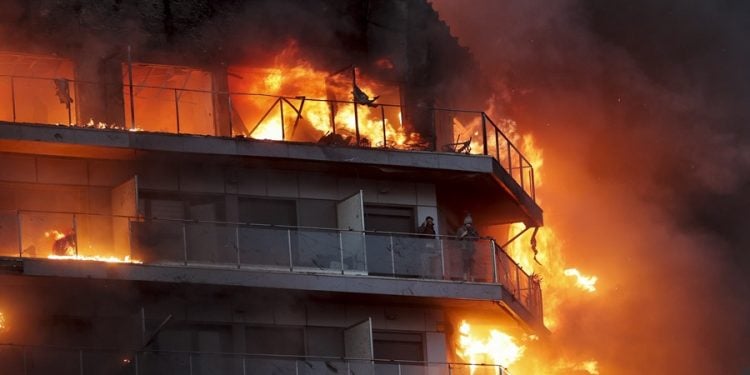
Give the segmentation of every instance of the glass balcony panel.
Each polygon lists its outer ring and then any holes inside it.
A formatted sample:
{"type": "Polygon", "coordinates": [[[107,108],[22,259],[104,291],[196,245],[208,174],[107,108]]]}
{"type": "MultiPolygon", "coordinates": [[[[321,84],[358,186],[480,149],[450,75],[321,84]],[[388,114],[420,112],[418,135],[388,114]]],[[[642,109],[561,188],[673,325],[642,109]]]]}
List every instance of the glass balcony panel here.
{"type": "Polygon", "coordinates": [[[330,359],[313,359],[310,358],[306,359],[298,360],[298,370],[297,374],[302,375],[340,374],[349,374],[347,362],[330,359]]]}
{"type": "Polygon", "coordinates": [[[185,260],[184,225],[182,222],[158,221],[153,221],[135,222],[131,222],[131,240],[133,255],[135,259],[141,260],[145,263],[183,263],[185,260]]]}
{"type": "Polygon", "coordinates": [[[25,375],[47,375],[51,374],[60,375],[80,375],[80,370],[81,361],[79,352],[77,351],[50,349],[26,349],[26,368],[25,375]]]}
{"type": "Polygon", "coordinates": [[[298,365],[295,360],[285,359],[263,358],[245,358],[245,367],[247,370],[246,374],[296,374],[296,369],[298,365]]]}
{"type": "Polygon", "coordinates": [[[109,352],[85,351],[82,353],[83,359],[83,374],[106,374],[129,375],[136,375],[133,354],[109,352]]]}
{"type": "Polygon", "coordinates": [[[280,268],[288,270],[290,265],[289,236],[289,232],[285,229],[264,228],[256,227],[244,227],[240,226],[239,233],[240,263],[244,266],[271,268],[280,268]]]}
{"type": "MultiPolygon", "coordinates": [[[[242,358],[238,356],[217,354],[195,353],[191,355],[191,370],[190,374],[195,375],[213,375],[217,374],[236,375],[243,375],[243,367],[242,358]]],[[[247,373],[253,373],[251,371],[247,373]]]]}
{"type": "Polygon", "coordinates": [[[188,263],[195,263],[225,266],[235,266],[238,264],[237,253],[237,233],[236,226],[228,224],[200,223],[186,223],[187,253],[188,263]]]}
{"type": "Polygon", "coordinates": [[[137,375],[153,375],[176,374],[190,374],[190,364],[189,355],[185,353],[155,352],[143,352],[138,354],[137,375]]]}
{"type": "Polygon", "coordinates": [[[339,237],[337,231],[299,229],[291,232],[292,238],[292,251],[293,265],[296,271],[306,269],[313,271],[336,271],[340,272],[342,269],[339,237]]]}
{"type": "Polygon", "coordinates": [[[374,365],[375,373],[379,375],[399,375],[400,373],[399,369],[399,365],[394,363],[377,363],[377,361],[374,365]]]}
{"type": "Polygon", "coordinates": [[[430,372],[428,372],[428,367],[421,364],[401,364],[401,370],[400,375],[426,375],[430,372]]]}
{"type": "Polygon", "coordinates": [[[367,259],[367,270],[369,275],[393,276],[393,264],[391,244],[391,236],[387,235],[368,234],[365,236],[367,259]]]}
{"type": "Polygon", "coordinates": [[[51,255],[75,255],[77,251],[77,245],[75,231],[75,225],[72,214],[42,213],[21,213],[20,219],[21,227],[21,238],[23,253],[23,257],[38,257],[45,258],[51,255]]]}
{"type": "Polygon", "coordinates": [[[365,273],[367,270],[367,259],[365,251],[366,247],[365,236],[362,232],[340,231],[341,240],[343,252],[345,270],[354,273],[365,273]]]}
{"type": "Polygon", "coordinates": [[[441,264],[439,242],[435,238],[394,236],[393,241],[396,276],[401,277],[408,277],[438,279],[442,279],[442,269],[441,264]]]}

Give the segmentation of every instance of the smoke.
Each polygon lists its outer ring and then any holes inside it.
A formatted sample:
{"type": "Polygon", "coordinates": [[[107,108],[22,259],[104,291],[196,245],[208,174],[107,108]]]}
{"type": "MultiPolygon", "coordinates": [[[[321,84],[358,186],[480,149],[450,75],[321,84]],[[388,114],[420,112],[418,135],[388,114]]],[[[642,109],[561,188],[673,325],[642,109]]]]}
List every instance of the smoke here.
{"type": "Polygon", "coordinates": [[[750,96],[750,47],[742,40],[749,32],[746,20],[750,7],[738,2],[689,4],[676,1],[658,2],[532,1],[500,2],[481,0],[466,4],[445,0],[433,0],[433,4],[462,44],[471,48],[496,93],[497,108],[519,123],[519,133],[533,133],[544,152],[544,186],[538,191],[547,222],[564,241],[561,249],[569,264],[601,278],[595,295],[568,299],[562,306],[560,327],[548,344],[547,367],[537,367],[537,373],[551,372],[551,361],[598,359],[601,374],[739,373],[750,365],[742,349],[749,341],[750,286],[743,274],[749,267],[747,225],[750,161],[748,134],[744,127],[750,111],[744,104],[750,96]]]}

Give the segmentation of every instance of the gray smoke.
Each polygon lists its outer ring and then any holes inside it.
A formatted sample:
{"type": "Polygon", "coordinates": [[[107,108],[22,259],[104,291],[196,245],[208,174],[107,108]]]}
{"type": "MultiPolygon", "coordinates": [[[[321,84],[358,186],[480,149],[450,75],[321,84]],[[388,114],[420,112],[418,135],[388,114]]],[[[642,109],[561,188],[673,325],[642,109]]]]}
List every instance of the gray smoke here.
{"type": "Polygon", "coordinates": [[[625,1],[605,2],[568,0],[498,2],[485,0],[473,1],[470,6],[447,0],[434,0],[433,4],[461,42],[473,51],[497,94],[497,105],[518,122],[520,131],[533,133],[544,150],[544,186],[539,189],[547,221],[565,241],[564,250],[568,263],[600,276],[600,291],[593,299],[566,302],[560,331],[555,334],[555,357],[598,358],[603,374],[738,373],[750,367],[745,348],[750,340],[750,284],[745,275],[750,266],[748,222],[750,183],[750,137],[745,127],[750,111],[746,104],[750,95],[750,47],[748,43],[750,6],[741,2],[625,1]]]}

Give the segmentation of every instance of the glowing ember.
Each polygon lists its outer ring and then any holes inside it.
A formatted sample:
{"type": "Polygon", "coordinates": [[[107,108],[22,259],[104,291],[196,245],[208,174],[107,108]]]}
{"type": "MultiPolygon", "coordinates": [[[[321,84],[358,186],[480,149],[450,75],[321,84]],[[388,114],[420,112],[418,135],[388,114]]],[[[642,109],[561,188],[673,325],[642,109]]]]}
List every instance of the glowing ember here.
{"type": "Polygon", "coordinates": [[[5,317],[3,313],[1,311],[0,313],[0,332],[1,332],[7,329],[5,317]]]}
{"type": "Polygon", "coordinates": [[[67,256],[49,255],[47,259],[64,260],[93,261],[101,262],[114,263],[125,263],[142,264],[143,262],[139,260],[131,259],[129,255],[122,258],[111,256],[89,256],[77,255],[67,256]]]}
{"type": "MultiPolygon", "coordinates": [[[[507,368],[518,360],[523,354],[526,347],[516,344],[513,337],[496,329],[490,329],[483,335],[472,333],[470,324],[465,320],[460,323],[459,332],[460,334],[456,348],[456,353],[467,362],[471,364],[487,364],[498,365],[507,368]]],[[[478,366],[470,366],[470,373],[473,374],[478,366]]]]}
{"type": "Polygon", "coordinates": [[[577,269],[574,268],[564,269],[564,274],[567,276],[572,276],[577,278],[577,286],[584,290],[589,291],[587,292],[592,292],[596,291],[595,285],[598,278],[595,276],[586,276],[580,273],[577,269]]]}

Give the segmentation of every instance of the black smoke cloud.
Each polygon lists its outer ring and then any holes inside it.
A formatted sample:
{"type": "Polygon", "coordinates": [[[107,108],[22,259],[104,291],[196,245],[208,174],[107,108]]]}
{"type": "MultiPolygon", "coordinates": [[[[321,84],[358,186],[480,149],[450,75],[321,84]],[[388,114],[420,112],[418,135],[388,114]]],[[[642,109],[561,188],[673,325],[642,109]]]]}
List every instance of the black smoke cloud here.
{"type": "Polygon", "coordinates": [[[739,374],[750,367],[746,349],[750,343],[750,284],[746,275],[750,267],[748,217],[750,210],[750,136],[748,130],[750,83],[749,4],[737,1],[708,2],[660,1],[473,1],[470,6],[450,0],[433,0],[433,4],[461,42],[472,50],[490,81],[503,114],[518,121],[520,131],[534,134],[545,153],[543,172],[544,184],[539,190],[546,221],[564,240],[563,252],[569,264],[600,276],[599,291],[594,298],[564,303],[561,327],[554,335],[555,353],[549,357],[596,358],[602,374],[655,374],[682,373],[739,374]]]}

